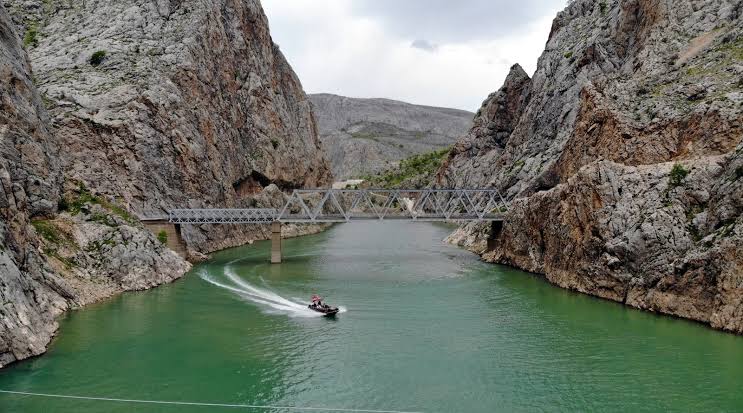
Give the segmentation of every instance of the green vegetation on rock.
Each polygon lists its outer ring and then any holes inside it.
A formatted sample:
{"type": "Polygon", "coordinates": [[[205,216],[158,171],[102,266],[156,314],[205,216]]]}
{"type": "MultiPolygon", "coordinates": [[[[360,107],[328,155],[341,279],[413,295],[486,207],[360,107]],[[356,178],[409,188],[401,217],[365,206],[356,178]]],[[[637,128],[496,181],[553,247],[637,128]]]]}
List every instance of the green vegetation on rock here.
{"type": "Polygon", "coordinates": [[[60,244],[64,241],[64,237],[56,226],[49,220],[35,220],[31,222],[37,233],[41,236],[47,241],[53,244],[60,244]]]}
{"type": "MultiPolygon", "coordinates": [[[[138,220],[123,208],[102,198],[92,194],[83,183],[79,183],[77,194],[71,199],[64,197],[59,201],[58,206],[60,211],[68,211],[72,216],[79,214],[86,204],[94,205],[93,204],[99,205],[116,215],[122,218],[130,224],[135,224],[138,220]]],[[[110,226],[112,221],[106,218],[105,220],[100,217],[98,213],[93,215],[92,220],[103,223],[110,226]]]]}
{"type": "Polygon", "coordinates": [[[25,47],[38,47],[38,31],[36,25],[30,24],[24,36],[23,43],[25,47]]]}
{"type": "Polygon", "coordinates": [[[415,178],[432,176],[438,169],[450,150],[449,147],[441,150],[412,156],[412,157],[402,160],[397,168],[388,170],[376,175],[363,178],[372,186],[384,188],[390,188],[399,187],[402,183],[414,180],[415,178]]]}
{"type": "Polygon", "coordinates": [[[61,256],[58,251],[62,247],[68,247],[74,250],[79,248],[73,239],[62,231],[52,220],[33,220],[32,225],[36,231],[44,240],[45,244],[42,250],[45,255],[55,258],[60,261],[68,270],[77,265],[73,261],[68,258],[61,256]]]}
{"type": "Polygon", "coordinates": [[[102,241],[95,240],[88,244],[85,249],[87,252],[100,253],[104,246],[114,247],[117,243],[112,239],[109,238],[102,241]]]}
{"type": "Polygon", "coordinates": [[[683,165],[676,163],[673,167],[669,175],[669,184],[671,188],[681,185],[683,181],[689,173],[689,171],[683,167],[683,165]]]}
{"type": "Polygon", "coordinates": [[[166,231],[165,230],[161,230],[157,235],[157,239],[163,244],[167,244],[168,239],[168,235],[166,231]]]}
{"type": "Polygon", "coordinates": [[[102,63],[106,56],[106,51],[104,50],[98,50],[92,54],[89,61],[92,66],[98,66],[102,63]]]}

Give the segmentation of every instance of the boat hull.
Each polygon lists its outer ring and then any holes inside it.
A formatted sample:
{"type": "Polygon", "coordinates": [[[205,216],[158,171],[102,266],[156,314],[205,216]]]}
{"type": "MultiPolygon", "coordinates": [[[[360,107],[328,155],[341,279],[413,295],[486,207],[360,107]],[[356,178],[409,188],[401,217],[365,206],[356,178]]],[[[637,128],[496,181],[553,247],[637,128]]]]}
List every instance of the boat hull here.
{"type": "Polygon", "coordinates": [[[327,317],[333,317],[339,312],[338,308],[320,309],[311,307],[313,306],[308,306],[308,308],[323,315],[327,317]]]}

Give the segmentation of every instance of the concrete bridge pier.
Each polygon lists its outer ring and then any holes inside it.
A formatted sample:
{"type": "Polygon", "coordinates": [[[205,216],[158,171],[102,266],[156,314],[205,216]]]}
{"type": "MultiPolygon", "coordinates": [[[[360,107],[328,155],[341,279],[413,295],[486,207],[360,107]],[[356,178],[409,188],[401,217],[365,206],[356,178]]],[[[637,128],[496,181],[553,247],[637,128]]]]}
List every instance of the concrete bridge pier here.
{"type": "Polygon", "coordinates": [[[282,262],[281,222],[277,221],[273,221],[271,224],[271,263],[273,264],[282,262]]]}

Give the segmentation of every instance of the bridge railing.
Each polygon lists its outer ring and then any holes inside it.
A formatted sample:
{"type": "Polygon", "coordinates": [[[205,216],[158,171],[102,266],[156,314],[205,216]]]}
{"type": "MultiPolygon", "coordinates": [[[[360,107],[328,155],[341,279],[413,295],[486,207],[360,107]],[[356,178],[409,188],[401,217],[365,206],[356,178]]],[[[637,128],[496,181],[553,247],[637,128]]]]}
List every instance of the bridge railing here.
{"type": "Polygon", "coordinates": [[[265,208],[261,209],[177,209],[169,211],[169,222],[183,224],[263,224],[272,222],[276,220],[279,211],[276,209],[265,208]]]}
{"type": "Polygon", "coordinates": [[[339,222],[346,222],[358,220],[402,220],[425,221],[485,221],[502,220],[508,206],[497,190],[491,189],[431,189],[413,190],[399,189],[395,190],[373,189],[348,190],[344,189],[310,189],[308,190],[294,190],[290,196],[286,197],[284,206],[280,209],[265,208],[259,209],[178,209],[170,210],[168,219],[171,223],[190,224],[263,224],[275,221],[304,223],[339,222]]]}
{"type": "Polygon", "coordinates": [[[467,221],[500,220],[507,209],[507,204],[496,189],[429,189],[413,190],[399,189],[395,190],[369,189],[350,190],[340,189],[314,189],[312,190],[295,190],[279,213],[278,220],[284,222],[346,222],[356,220],[403,220],[426,221],[467,221]]]}

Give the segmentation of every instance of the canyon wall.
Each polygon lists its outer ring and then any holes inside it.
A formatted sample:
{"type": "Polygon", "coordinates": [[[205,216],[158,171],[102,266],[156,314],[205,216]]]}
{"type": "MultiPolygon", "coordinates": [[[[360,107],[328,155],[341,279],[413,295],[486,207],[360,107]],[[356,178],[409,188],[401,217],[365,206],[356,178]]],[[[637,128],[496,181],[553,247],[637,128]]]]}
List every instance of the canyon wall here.
{"type": "MultiPolygon", "coordinates": [[[[63,312],[129,290],[143,290],[181,277],[191,266],[143,227],[139,218],[163,216],[168,209],[179,207],[246,207],[279,205],[284,189],[331,185],[331,173],[321,151],[316,123],[300,82],[269,35],[267,20],[258,1],[139,1],[5,0],[0,7],[0,105],[0,320],[0,366],[44,352],[57,329],[55,318],[63,312]]],[[[194,255],[267,237],[267,230],[257,226],[185,226],[183,236],[194,255]]],[[[317,231],[322,228],[287,228],[288,236],[317,231]]]]}
{"type": "Polygon", "coordinates": [[[122,291],[148,288],[180,277],[190,266],[133,221],[127,221],[102,205],[111,206],[103,201],[82,204],[74,214],[67,212],[59,213],[63,178],[58,156],[61,150],[35,85],[26,53],[9,17],[4,9],[0,8],[0,104],[3,108],[0,112],[0,303],[0,367],[14,361],[43,353],[57,329],[55,318],[65,310],[96,301],[122,291]]]}
{"type": "Polygon", "coordinates": [[[514,65],[502,88],[485,101],[470,132],[456,144],[437,175],[437,185],[495,187],[513,202],[503,228],[480,225],[462,226],[449,239],[472,249],[489,261],[512,265],[541,274],[557,285],[642,308],[701,321],[721,329],[743,334],[743,249],[741,241],[743,167],[741,163],[743,120],[743,1],[614,0],[610,1],[574,0],[556,18],[533,78],[514,65]]]}
{"type": "MultiPolygon", "coordinates": [[[[53,121],[56,139],[65,150],[59,153],[69,191],[82,183],[94,193],[113,197],[119,205],[139,216],[158,216],[176,207],[251,207],[259,203],[253,198],[272,182],[282,189],[330,185],[332,178],[320,146],[315,118],[297,77],[270,36],[267,20],[258,0],[182,1],[5,1],[26,35],[33,34],[27,46],[39,89],[53,121]]],[[[260,236],[261,230],[244,227],[206,226],[185,229],[184,237],[191,248],[204,252],[239,244],[260,236]]]]}

